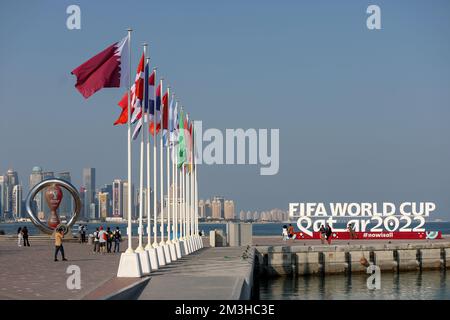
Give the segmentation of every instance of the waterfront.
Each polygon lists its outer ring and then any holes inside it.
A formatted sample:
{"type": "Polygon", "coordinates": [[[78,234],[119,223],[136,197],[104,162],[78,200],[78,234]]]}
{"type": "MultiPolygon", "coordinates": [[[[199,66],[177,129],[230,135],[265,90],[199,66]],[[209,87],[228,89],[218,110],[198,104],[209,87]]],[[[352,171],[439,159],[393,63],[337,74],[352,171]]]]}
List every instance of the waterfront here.
{"type": "MultiPolygon", "coordinates": [[[[253,236],[276,236],[281,235],[282,226],[288,223],[253,223],[253,236]]],[[[36,235],[40,233],[35,226],[30,222],[22,223],[0,223],[0,230],[2,230],[8,235],[15,234],[19,226],[24,226],[26,225],[29,230],[31,235],[36,235]]],[[[441,231],[443,235],[450,234],[450,222],[427,222],[424,227],[428,231],[441,231]]],[[[101,222],[97,223],[88,223],[88,233],[94,231],[96,227],[100,226],[114,228],[118,225],[121,229],[123,233],[126,228],[126,223],[124,222],[119,223],[115,222],[101,222]]],[[[204,230],[205,235],[209,235],[209,231],[214,229],[226,231],[226,223],[199,223],[199,230],[204,230]]],[[[133,223],[133,234],[137,234],[138,225],[133,223]]],[[[338,228],[345,228],[345,224],[339,223],[334,225],[338,228]]],[[[296,223],[292,223],[296,230],[297,228],[296,223]]]]}
{"type": "Polygon", "coordinates": [[[379,300],[446,300],[450,299],[450,278],[445,270],[437,271],[411,272],[399,273],[385,272],[381,274],[381,288],[378,290],[368,290],[366,282],[369,275],[365,274],[315,276],[289,277],[265,278],[260,278],[259,287],[260,300],[379,300]]]}

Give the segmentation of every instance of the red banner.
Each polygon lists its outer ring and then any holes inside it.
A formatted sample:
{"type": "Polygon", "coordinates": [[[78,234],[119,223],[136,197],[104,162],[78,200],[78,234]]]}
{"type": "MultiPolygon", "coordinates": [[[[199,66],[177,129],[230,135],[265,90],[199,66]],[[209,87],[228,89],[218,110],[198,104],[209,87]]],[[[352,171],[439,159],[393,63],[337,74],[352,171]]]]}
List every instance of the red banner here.
{"type": "MultiPolygon", "coordinates": [[[[396,240],[408,239],[415,240],[427,240],[442,239],[442,235],[441,231],[410,232],[357,232],[353,233],[357,236],[352,238],[350,232],[346,231],[342,232],[332,232],[332,240],[378,240],[382,239],[391,240],[391,239],[396,240]]],[[[310,240],[316,239],[320,240],[320,232],[313,232],[312,237],[303,232],[295,232],[295,239],[310,240]]]]}

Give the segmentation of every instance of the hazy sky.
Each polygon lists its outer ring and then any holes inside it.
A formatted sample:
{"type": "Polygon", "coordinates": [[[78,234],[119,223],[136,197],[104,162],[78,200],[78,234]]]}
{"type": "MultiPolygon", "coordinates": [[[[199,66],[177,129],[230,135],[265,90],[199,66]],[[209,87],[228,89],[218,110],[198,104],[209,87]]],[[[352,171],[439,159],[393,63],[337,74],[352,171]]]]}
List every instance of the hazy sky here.
{"type": "MultiPolygon", "coordinates": [[[[200,198],[219,194],[236,201],[237,210],[288,209],[288,202],[373,201],[436,201],[440,217],[450,218],[450,1],[130,1],[14,1],[0,2],[0,173],[13,166],[28,190],[28,177],[34,165],[53,171],[69,170],[77,187],[81,182],[82,167],[97,168],[97,186],[109,183],[115,178],[126,178],[126,128],[111,125],[120,113],[117,104],[124,89],[104,89],[85,101],[74,87],[75,78],[70,71],[101,50],[124,37],[128,26],[133,28],[133,77],[143,41],[149,42],[151,59],[173,88],[193,119],[202,120],[204,128],[280,128],[280,170],[276,176],[259,176],[259,166],[201,166],[199,170],[200,198]],[[381,6],[382,30],[371,31],[366,28],[366,9],[371,3],[381,6]],[[66,9],[71,3],[81,6],[81,30],[68,30],[66,9]]],[[[138,148],[134,144],[136,161],[138,148]]]]}

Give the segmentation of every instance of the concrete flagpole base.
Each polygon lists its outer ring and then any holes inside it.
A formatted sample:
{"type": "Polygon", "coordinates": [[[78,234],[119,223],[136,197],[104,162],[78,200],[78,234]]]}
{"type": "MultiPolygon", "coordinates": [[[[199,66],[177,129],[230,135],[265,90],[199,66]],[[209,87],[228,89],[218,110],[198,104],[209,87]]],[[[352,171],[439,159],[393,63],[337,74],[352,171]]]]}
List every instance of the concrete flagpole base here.
{"type": "Polygon", "coordinates": [[[150,259],[148,251],[144,250],[140,251],[137,251],[140,261],[143,275],[149,275],[151,272],[152,271],[150,259]]]}
{"type": "Polygon", "coordinates": [[[194,235],[193,239],[194,247],[196,251],[200,249],[199,246],[198,239],[197,235],[194,235]]]}
{"type": "Polygon", "coordinates": [[[193,253],[194,252],[194,248],[192,242],[192,237],[189,237],[188,240],[188,245],[190,253],[193,253]]]}
{"type": "Polygon", "coordinates": [[[151,247],[147,248],[146,249],[147,253],[148,251],[150,262],[152,272],[159,269],[159,265],[158,256],[155,248],[151,247]]]}
{"type": "Polygon", "coordinates": [[[203,239],[200,235],[199,238],[200,248],[204,248],[203,239]]]}
{"type": "Polygon", "coordinates": [[[162,245],[163,249],[166,262],[166,264],[170,264],[172,262],[171,257],[169,246],[168,244],[164,244],[162,245]]]}
{"type": "Polygon", "coordinates": [[[137,278],[142,277],[142,270],[140,262],[140,259],[138,254],[133,252],[133,253],[129,252],[125,252],[121,254],[118,271],[117,273],[117,277],[133,277],[137,278]]]}
{"type": "Polygon", "coordinates": [[[170,254],[171,259],[172,261],[176,261],[177,259],[177,255],[175,246],[173,242],[169,242],[171,243],[168,243],[170,254]]]}
{"type": "Polygon", "coordinates": [[[156,249],[159,265],[161,267],[166,265],[166,261],[163,247],[161,246],[157,246],[156,249]]]}
{"type": "Polygon", "coordinates": [[[176,251],[177,259],[181,259],[182,257],[182,252],[181,248],[180,241],[178,241],[178,240],[174,242],[175,247],[176,251]]]}
{"type": "Polygon", "coordinates": [[[189,255],[190,254],[188,244],[188,242],[185,238],[182,242],[184,251],[185,253],[185,255],[189,255]]]}

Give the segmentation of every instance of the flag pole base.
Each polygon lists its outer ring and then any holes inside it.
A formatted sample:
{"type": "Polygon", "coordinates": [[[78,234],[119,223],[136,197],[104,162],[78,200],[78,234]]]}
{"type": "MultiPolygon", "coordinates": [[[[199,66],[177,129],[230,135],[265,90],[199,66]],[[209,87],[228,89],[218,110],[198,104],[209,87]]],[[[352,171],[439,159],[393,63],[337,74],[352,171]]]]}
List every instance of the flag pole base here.
{"type": "Polygon", "coordinates": [[[142,274],[145,275],[149,275],[152,271],[150,259],[149,252],[144,250],[140,251],[138,251],[139,247],[136,251],[137,252],[139,256],[140,262],[142,269],[142,274]]]}
{"type": "Polygon", "coordinates": [[[146,248],[147,253],[148,252],[150,260],[151,267],[152,271],[158,270],[159,268],[159,264],[158,257],[156,249],[150,246],[148,247],[150,248],[146,248]]]}
{"type": "Polygon", "coordinates": [[[126,252],[121,254],[118,271],[117,273],[117,277],[126,277],[137,278],[142,277],[142,268],[140,262],[139,255],[136,253],[130,253],[126,252]]]}

